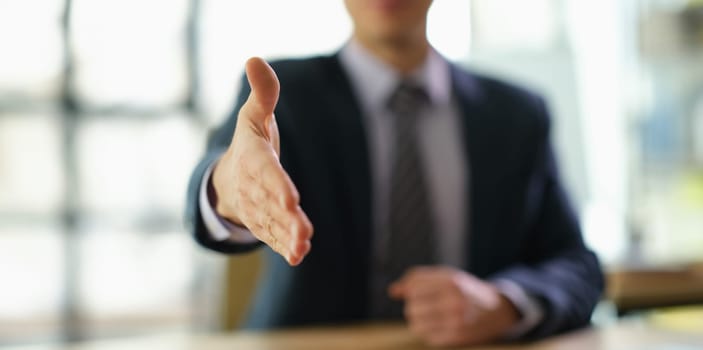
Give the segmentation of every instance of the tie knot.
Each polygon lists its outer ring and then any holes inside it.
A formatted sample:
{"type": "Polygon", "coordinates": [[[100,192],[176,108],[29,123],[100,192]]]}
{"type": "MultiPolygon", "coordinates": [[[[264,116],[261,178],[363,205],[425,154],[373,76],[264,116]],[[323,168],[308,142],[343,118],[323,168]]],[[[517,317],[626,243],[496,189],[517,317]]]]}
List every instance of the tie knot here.
{"type": "Polygon", "coordinates": [[[414,82],[408,81],[401,81],[389,98],[388,103],[388,108],[394,113],[401,116],[408,116],[417,115],[420,108],[429,103],[429,98],[425,90],[421,86],[414,82]]]}

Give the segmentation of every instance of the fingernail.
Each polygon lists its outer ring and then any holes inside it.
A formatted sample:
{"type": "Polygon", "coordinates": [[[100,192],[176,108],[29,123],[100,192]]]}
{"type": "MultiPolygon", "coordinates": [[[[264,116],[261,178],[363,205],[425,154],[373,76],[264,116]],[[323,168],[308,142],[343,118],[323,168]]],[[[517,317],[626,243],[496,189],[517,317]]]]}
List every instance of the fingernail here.
{"type": "Polygon", "coordinates": [[[289,261],[289,264],[292,266],[298,266],[301,261],[301,259],[297,258],[291,257],[289,261]]]}

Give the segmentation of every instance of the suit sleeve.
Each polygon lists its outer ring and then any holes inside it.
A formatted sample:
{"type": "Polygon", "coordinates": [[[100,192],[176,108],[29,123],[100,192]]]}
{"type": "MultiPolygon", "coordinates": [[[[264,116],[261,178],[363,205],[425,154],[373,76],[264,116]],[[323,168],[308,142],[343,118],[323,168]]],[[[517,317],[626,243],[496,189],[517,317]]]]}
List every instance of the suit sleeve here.
{"type": "Polygon", "coordinates": [[[239,93],[232,113],[223,124],[208,135],[207,148],[204,157],[199,161],[192,174],[189,183],[187,194],[186,212],[185,215],[187,228],[194,236],[197,242],[205,247],[222,253],[226,253],[230,254],[251,251],[261,245],[261,242],[246,244],[236,243],[229,240],[221,241],[215,240],[205,225],[201,211],[199,200],[199,196],[203,179],[207,170],[225,151],[231,142],[237,120],[238,111],[244,103],[249,95],[250,89],[245,75],[242,79],[241,88],[239,93]]]}
{"type": "Polygon", "coordinates": [[[522,262],[490,277],[508,279],[518,284],[528,293],[541,302],[544,310],[543,320],[524,337],[534,339],[582,327],[589,323],[591,314],[600,298],[604,285],[602,271],[597,258],[584,244],[579,224],[560,181],[553,151],[549,140],[550,120],[543,102],[539,100],[540,124],[531,168],[528,192],[528,205],[532,210],[534,218],[523,245],[522,262]]]}

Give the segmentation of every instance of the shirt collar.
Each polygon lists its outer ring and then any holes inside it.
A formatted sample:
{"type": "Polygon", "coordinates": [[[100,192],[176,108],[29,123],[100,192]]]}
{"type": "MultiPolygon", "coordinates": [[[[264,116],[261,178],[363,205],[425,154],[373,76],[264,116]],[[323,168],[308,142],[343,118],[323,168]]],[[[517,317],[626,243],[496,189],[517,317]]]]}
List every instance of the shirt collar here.
{"type": "MultiPolygon", "coordinates": [[[[340,51],[340,62],[348,71],[362,103],[368,108],[381,108],[385,103],[402,78],[401,74],[393,68],[374,56],[356,40],[352,39],[340,51]]],[[[449,62],[433,49],[431,49],[425,61],[418,69],[407,76],[425,89],[433,105],[449,104],[451,92],[451,82],[449,62]]]]}

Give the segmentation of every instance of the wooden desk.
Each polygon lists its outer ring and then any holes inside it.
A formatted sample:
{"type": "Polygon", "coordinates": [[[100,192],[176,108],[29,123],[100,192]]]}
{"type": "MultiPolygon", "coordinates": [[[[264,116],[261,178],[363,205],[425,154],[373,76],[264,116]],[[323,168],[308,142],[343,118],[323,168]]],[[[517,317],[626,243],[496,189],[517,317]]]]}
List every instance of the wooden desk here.
{"type": "MultiPolygon", "coordinates": [[[[9,350],[150,350],[158,349],[179,350],[232,350],[236,349],[259,350],[359,350],[363,349],[386,350],[403,349],[410,350],[427,349],[418,340],[413,338],[403,325],[364,325],[350,327],[318,328],[261,333],[243,332],[224,335],[177,335],[124,340],[103,341],[65,346],[47,346],[7,348],[9,350]]],[[[703,331],[690,333],[677,333],[649,327],[643,324],[631,323],[622,323],[611,327],[585,330],[557,337],[533,344],[488,346],[471,349],[482,350],[612,350],[629,349],[666,350],[670,349],[683,350],[703,349],[703,331]]]]}
{"type": "Polygon", "coordinates": [[[703,304],[703,263],[667,268],[635,269],[621,268],[608,272],[607,296],[616,306],[620,314],[638,310],[690,304],[703,304]]]}

